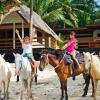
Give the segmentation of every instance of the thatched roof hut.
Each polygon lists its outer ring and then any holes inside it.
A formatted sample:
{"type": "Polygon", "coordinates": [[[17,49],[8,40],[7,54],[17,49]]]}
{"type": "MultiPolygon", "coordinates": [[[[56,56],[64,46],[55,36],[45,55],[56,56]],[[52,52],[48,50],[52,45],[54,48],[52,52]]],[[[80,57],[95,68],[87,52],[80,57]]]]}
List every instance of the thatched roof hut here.
{"type": "MultiPolygon", "coordinates": [[[[13,38],[13,49],[17,48],[16,47],[16,38],[17,38],[15,34],[15,28],[23,29],[22,30],[22,36],[24,36],[25,32],[24,30],[26,29],[24,28],[28,28],[29,30],[29,26],[30,20],[29,22],[30,14],[30,9],[28,7],[24,5],[19,5],[21,6],[16,6],[9,9],[9,11],[1,15],[0,16],[0,28],[1,32],[0,30],[1,34],[3,30],[10,30],[8,29],[12,30],[10,29],[14,30],[12,31],[13,35],[12,34],[13,38]]],[[[42,32],[43,36],[42,38],[41,36],[42,41],[43,39],[44,38],[45,46],[43,47],[52,47],[53,44],[54,48],[57,44],[56,44],[59,39],[55,32],[46,24],[38,14],[33,11],[33,27],[36,28],[37,32],[35,33],[41,34],[42,32]]],[[[41,42],[37,43],[42,45],[43,43],[44,42],[39,43],[41,42]]],[[[35,40],[37,36],[38,39],[38,37],[37,35],[35,38],[35,40]]],[[[7,35],[7,32],[6,33],[7,35]]],[[[33,46],[34,48],[34,45],[33,46]]]]}

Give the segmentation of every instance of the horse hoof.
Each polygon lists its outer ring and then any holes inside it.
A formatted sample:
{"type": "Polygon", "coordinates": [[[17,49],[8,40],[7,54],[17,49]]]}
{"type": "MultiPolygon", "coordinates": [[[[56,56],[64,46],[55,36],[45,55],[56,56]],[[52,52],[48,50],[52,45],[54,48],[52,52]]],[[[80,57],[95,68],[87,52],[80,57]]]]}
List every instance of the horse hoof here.
{"type": "Polygon", "coordinates": [[[92,93],[91,97],[94,97],[94,93],[92,93]]]}
{"type": "Polygon", "coordinates": [[[64,98],[64,96],[59,99],[61,100],[65,99],[64,98]]]}
{"type": "Polygon", "coordinates": [[[82,96],[82,97],[86,97],[87,94],[85,92],[82,96]]]}
{"type": "Polygon", "coordinates": [[[0,100],[4,100],[4,98],[0,98],[0,100]]]}
{"type": "Polygon", "coordinates": [[[91,96],[92,97],[94,97],[93,93],[91,96]]]}

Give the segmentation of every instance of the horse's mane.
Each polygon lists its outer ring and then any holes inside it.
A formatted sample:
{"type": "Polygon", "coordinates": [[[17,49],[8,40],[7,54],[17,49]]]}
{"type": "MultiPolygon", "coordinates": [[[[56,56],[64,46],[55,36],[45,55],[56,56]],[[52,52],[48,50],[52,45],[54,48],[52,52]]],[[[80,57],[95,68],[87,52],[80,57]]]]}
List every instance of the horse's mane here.
{"type": "Polygon", "coordinates": [[[93,63],[97,63],[100,64],[100,60],[98,55],[92,55],[92,59],[93,63]]]}
{"type": "Polygon", "coordinates": [[[51,54],[57,58],[59,58],[63,55],[64,51],[59,49],[52,49],[46,50],[46,49],[41,52],[44,53],[49,54],[47,53],[51,54]]]}

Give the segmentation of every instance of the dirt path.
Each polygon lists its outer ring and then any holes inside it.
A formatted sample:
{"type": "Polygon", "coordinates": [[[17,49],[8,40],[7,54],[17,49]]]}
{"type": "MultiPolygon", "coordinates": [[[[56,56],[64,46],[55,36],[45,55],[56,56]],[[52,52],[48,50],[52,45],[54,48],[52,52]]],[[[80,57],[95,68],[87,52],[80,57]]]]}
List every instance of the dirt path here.
{"type": "MultiPolygon", "coordinates": [[[[34,99],[35,100],[59,100],[60,96],[60,86],[57,75],[56,74],[54,71],[54,70],[50,65],[42,72],[38,71],[38,83],[39,84],[35,85],[34,81],[32,87],[32,91],[34,99]]],[[[84,81],[82,77],[82,75],[81,75],[77,77],[75,82],[74,80],[73,82],[72,78],[69,78],[68,81],[68,90],[69,100],[92,100],[92,97],[90,97],[91,95],[91,86],[89,87],[89,91],[87,97],[82,98],[81,96],[83,92],[83,85],[82,85],[84,81]]],[[[13,76],[10,83],[9,93],[10,97],[10,100],[19,100],[20,92],[21,85],[20,81],[19,83],[14,82],[16,81],[16,77],[13,76]]],[[[98,99],[96,100],[100,100],[100,83],[99,81],[97,93],[97,97],[98,99]]],[[[12,73],[14,74],[14,66],[12,69],[12,73]]],[[[24,93],[24,97],[26,97],[26,93],[24,93]]],[[[24,98],[23,100],[25,100],[24,98]]]]}

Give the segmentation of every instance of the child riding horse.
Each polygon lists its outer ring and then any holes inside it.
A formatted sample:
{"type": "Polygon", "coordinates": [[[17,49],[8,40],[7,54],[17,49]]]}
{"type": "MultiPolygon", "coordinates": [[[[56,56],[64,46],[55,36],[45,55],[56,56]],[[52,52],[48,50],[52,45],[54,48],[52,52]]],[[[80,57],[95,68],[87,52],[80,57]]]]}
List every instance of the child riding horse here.
{"type": "MultiPolygon", "coordinates": [[[[68,100],[67,87],[67,85],[68,77],[72,77],[70,75],[70,71],[69,70],[70,66],[68,63],[66,66],[64,59],[61,59],[59,55],[56,50],[54,52],[56,53],[52,53],[53,51],[48,52],[50,51],[42,51],[41,55],[40,60],[39,70],[42,71],[43,71],[43,70],[47,64],[50,64],[54,67],[55,71],[57,74],[58,75],[61,86],[61,99],[59,100],[64,100],[64,96],[65,98],[65,100],[68,100]]],[[[80,75],[82,72],[85,80],[86,86],[84,90],[84,94],[81,96],[86,96],[87,94],[89,83],[90,79],[90,75],[86,75],[84,72],[84,71],[85,70],[81,71],[76,68],[75,71],[75,75],[80,75]]],[[[84,65],[82,64],[80,65],[82,69],[84,69],[84,65]]],[[[91,89],[93,89],[92,93],[94,93],[94,88],[91,89]]]]}
{"type": "MultiPolygon", "coordinates": [[[[65,49],[66,49],[66,51],[70,53],[72,56],[73,61],[74,60],[77,65],[80,71],[81,70],[82,70],[78,61],[76,58],[76,50],[75,49],[77,40],[76,40],[75,36],[75,32],[73,30],[70,34],[68,43],[67,43],[63,46],[62,50],[65,49]]],[[[74,73],[74,69],[73,72],[73,79],[75,79],[74,73]]]]}
{"type": "Polygon", "coordinates": [[[31,65],[33,74],[35,73],[35,61],[33,57],[32,50],[32,42],[31,44],[32,40],[29,40],[31,39],[27,36],[22,39],[19,34],[19,32],[16,28],[16,33],[22,45],[23,52],[22,56],[23,54],[23,57],[27,57],[31,63],[32,67],[31,65]]]}

